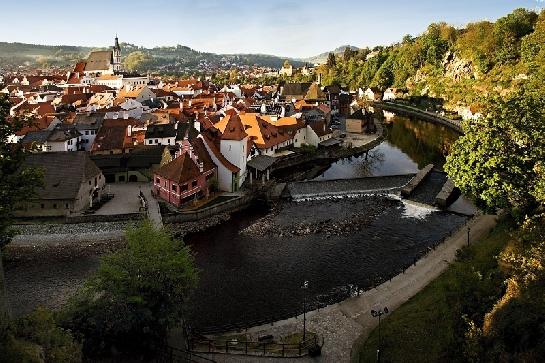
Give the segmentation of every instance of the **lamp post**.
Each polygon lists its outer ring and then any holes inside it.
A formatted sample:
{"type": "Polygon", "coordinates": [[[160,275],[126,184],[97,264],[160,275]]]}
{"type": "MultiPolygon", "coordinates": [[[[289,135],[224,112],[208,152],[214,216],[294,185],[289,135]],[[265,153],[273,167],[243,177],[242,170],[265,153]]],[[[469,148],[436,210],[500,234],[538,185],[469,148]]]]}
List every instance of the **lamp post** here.
{"type": "Polygon", "coordinates": [[[302,284],[301,289],[303,289],[303,319],[304,317],[303,324],[303,343],[306,339],[306,291],[308,288],[308,282],[306,279],[303,283],[303,286],[302,284]]]}
{"type": "Polygon", "coordinates": [[[379,335],[378,343],[377,356],[377,362],[380,363],[381,345],[381,324],[380,326],[381,320],[381,316],[388,313],[389,311],[387,307],[384,307],[384,309],[375,311],[376,310],[371,310],[371,315],[374,317],[378,317],[379,321],[378,327],[379,335]]]}

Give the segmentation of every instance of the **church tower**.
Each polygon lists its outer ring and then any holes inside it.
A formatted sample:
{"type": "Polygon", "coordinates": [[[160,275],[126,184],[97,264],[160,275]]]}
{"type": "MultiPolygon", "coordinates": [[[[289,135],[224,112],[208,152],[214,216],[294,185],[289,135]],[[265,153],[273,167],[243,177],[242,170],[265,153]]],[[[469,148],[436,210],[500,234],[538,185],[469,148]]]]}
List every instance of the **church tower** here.
{"type": "Polygon", "coordinates": [[[114,72],[118,72],[122,71],[121,54],[121,49],[118,40],[117,33],[115,39],[115,44],[113,50],[113,68],[114,72]]]}

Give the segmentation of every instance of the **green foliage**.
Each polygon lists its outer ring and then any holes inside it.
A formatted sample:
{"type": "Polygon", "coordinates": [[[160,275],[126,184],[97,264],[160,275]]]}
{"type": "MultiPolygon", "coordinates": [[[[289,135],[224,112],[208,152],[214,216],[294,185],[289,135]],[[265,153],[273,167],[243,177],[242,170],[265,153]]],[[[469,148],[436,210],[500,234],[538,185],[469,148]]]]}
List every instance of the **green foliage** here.
{"type": "Polygon", "coordinates": [[[485,207],[491,210],[502,208],[509,210],[515,215],[523,216],[538,205],[537,199],[542,193],[542,175],[537,173],[545,157],[545,95],[523,87],[511,95],[505,100],[496,98],[490,101],[486,112],[487,117],[477,121],[468,122],[464,124],[465,135],[457,140],[451,153],[447,158],[445,169],[455,184],[465,193],[472,196],[485,207]]]}
{"type": "Polygon", "coordinates": [[[8,229],[12,222],[13,213],[18,203],[26,200],[34,195],[34,189],[42,184],[42,174],[39,170],[28,168],[21,169],[24,158],[24,153],[21,148],[7,142],[8,137],[12,135],[24,126],[32,122],[28,120],[12,119],[8,119],[10,106],[10,103],[5,95],[0,95],[0,201],[0,248],[7,244],[11,240],[12,234],[8,229]]]}
{"type": "MultiPolygon", "coordinates": [[[[496,258],[506,244],[510,226],[508,222],[503,222],[486,238],[463,249],[457,261],[450,265],[447,271],[412,298],[384,319],[381,326],[383,361],[400,363],[407,362],[467,362],[482,352],[480,327],[486,312],[493,307],[495,302],[503,293],[503,276],[496,258]]],[[[375,362],[378,339],[378,329],[374,329],[365,342],[359,341],[355,346],[358,352],[354,357],[354,362],[375,362]]]]}
{"type": "Polygon", "coordinates": [[[127,248],[103,258],[98,271],[73,300],[63,315],[64,324],[83,338],[85,356],[105,356],[118,352],[128,356],[151,356],[161,346],[169,329],[180,324],[183,318],[183,311],[191,290],[197,284],[197,273],[195,269],[193,257],[188,247],[175,240],[164,229],[155,229],[150,221],[146,221],[133,228],[126,230],[127,248]]]}
{"type": "Polygon", "coordinates": [[[155,62],[153,56],[146,52],[140,51],[136,51],[131,53],[125,58],[124,62],[124,66],[126,70],[132,71],[136,71],[138,70],[142,71],[149,70],[153,66],[155,62]]]}
{"type": "Polygon", "coordinates": [[[59,327],[56,322],[51,312],[43,308],[39,308],[31,314],[11,323],[11,325],[8,331],[0,342],[0,355],[4,363],[35,362],[73,363],[82,361],[81,345],[74,340],[70,332],[59,327]]]}

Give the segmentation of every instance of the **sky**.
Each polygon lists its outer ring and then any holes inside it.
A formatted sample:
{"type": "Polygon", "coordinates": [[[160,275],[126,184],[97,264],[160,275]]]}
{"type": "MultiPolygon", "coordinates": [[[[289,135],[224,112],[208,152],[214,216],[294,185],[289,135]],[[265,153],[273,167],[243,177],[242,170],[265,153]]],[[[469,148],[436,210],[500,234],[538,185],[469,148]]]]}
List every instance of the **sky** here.
{"type": "Polygon", "coordinates": [[[535,9],[545,8],[545,0],[388,0],[384,1],[352,0],[139,0],[95,0],[87,3],[74,0],[19,0],[7,2],[1,5],[0,41],[55,45],[73,45],[102,47],[112,45],[116,32],[120,41],[150,47],[182,44],[199,51],[219,53],[257,53],[299,58],[310,57],[348,44],[359,47],[386,45],[399,41],[406,34],[417,35],[423,32],[430,23],[444,21],[455,26],[463,26],[470,22],[482,20],[494,20],[520,7],[535,9]]]}

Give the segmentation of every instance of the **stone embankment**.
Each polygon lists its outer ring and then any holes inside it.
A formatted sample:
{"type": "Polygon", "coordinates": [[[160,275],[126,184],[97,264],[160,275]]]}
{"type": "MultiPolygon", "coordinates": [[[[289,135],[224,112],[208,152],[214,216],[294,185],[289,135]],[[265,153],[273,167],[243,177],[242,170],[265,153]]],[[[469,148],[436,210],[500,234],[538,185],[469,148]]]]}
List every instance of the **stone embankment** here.
{"type": "Polygon", "coordinates": [[[432,164],[428,164],[427,166],[422,169],[410,180],[408,184],[401,189],[401,195],[406,198],[410,196],[413,191],[419,186],[430,173],[433,169],[434,165],[432,164]]]}
{"type": "Polygon", "coordinates": [[[464,133],[461,122],[457,120],[452,120],[434,113],[422,110],[413,106],[392,102],[385,101],[387,102],[375,102],[374,107],[384,110],[396,113],[401,115],[405,115],[409,116],[440,124],[449,128],[461,134],[464,133]]]}

